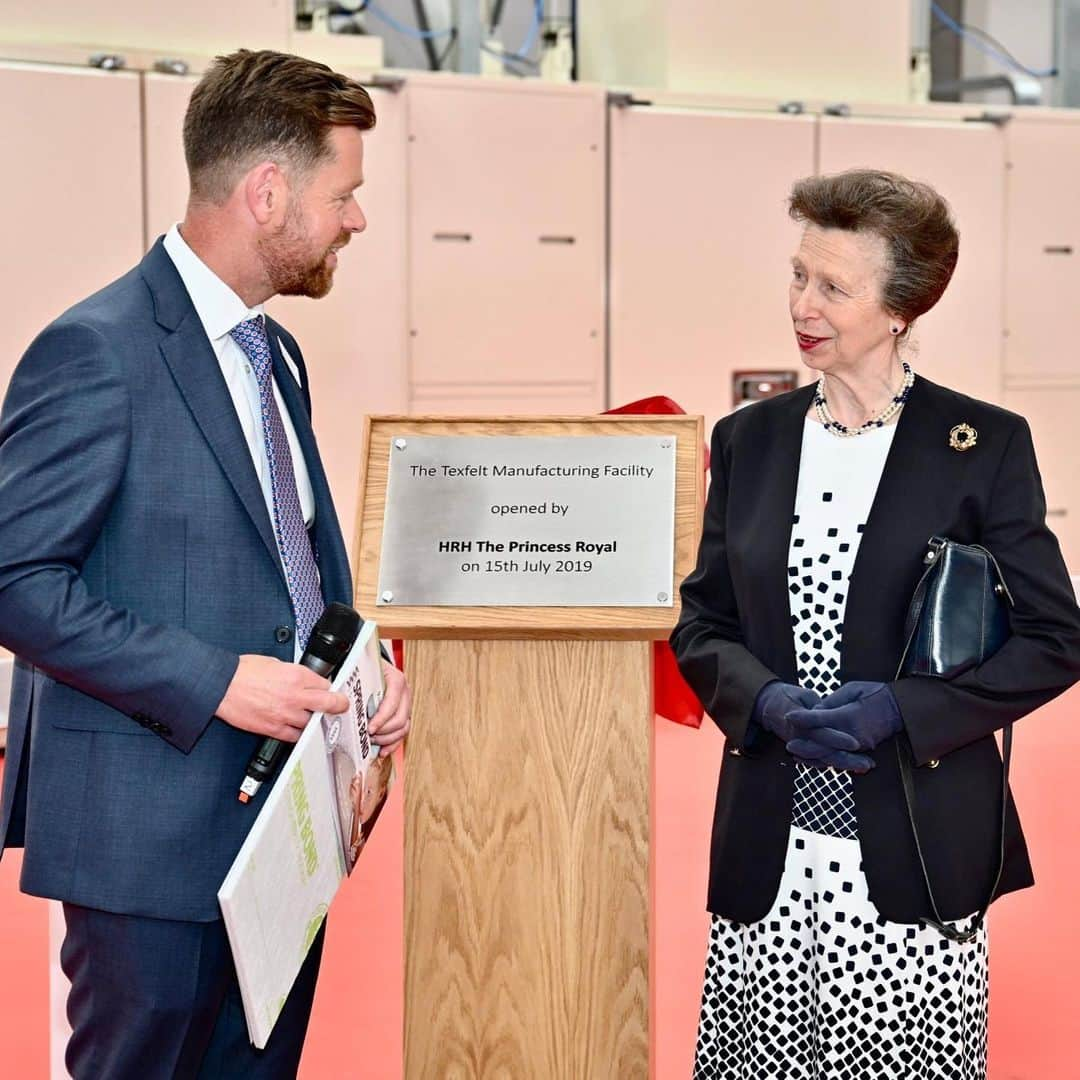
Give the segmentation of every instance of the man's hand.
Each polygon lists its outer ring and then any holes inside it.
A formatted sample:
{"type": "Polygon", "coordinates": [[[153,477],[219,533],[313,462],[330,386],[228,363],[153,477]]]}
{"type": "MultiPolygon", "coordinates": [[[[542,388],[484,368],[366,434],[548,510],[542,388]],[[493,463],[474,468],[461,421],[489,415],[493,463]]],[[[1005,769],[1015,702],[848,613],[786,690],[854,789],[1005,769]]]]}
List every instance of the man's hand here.
{"type": "Polygon", "coordinates": [[[240,656],[239,665],[216,713],[217,717],[236,728],[289,743],[295,743],[315,711],[333,715],[347,711],[350,705],[346,695],[329,691],[329,681],[303,666],[260,655],[245,654],[240,656]]]}
{"type": "Polygon", "coordinates": [[[383,660],[383,671],[385,694],[379,708],[369,722],[368,729],[373,742],[378,745],[382,756],[390,755],[408,734],[411,720],[411,691],[402,673],[396,667],[383,660]]]}

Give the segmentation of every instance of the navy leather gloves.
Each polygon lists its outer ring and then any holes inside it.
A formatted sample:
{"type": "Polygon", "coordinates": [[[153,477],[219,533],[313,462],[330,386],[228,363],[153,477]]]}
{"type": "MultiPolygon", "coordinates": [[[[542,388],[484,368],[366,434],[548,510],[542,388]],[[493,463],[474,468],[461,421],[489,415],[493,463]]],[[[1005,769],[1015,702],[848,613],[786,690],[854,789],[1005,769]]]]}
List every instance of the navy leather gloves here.
{"type": "Polygon", "coordinates": [[[872,749],[902,728],[902,719],[899,707],[889,686],[880,682],[852,681],[823,699],[813,708],[799,708],[787,713],[788,722],[798,730],[786,745],[788,751],[808,764],[865,772],[874,767],[872,759],[855,751],[872,749]]]}
{"type": "Polygon", "coordinates": [[[813,709],[820,701],[820,695],[812,690],[775,680],[762,687],[755,700],[751,720],[779,737],[785,743],[797,737],[802,733],[800,728],[789,721],[788,716],[796,710],[803,712],[813,709]]]}

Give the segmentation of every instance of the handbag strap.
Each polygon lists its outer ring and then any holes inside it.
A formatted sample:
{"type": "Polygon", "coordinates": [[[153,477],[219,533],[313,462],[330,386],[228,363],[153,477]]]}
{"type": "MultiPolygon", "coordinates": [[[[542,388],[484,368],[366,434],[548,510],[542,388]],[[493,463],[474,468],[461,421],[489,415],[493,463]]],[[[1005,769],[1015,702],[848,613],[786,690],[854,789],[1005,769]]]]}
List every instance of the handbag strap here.
{"type": "Polygon", "coordinates": [[[922,924],[932,926],[948,939],[960,943],[967,943],[974,939],[982,924],[1000,883],[1005,861],[1005,835],[1009,772],[1012,746],[1012,723],[1004,727],[1003,736],[1002,780],[999,855],[998,868],[987,898],[967,930],[960,930],[946,924],[942,918],[935,899],[921,845],[914,815],[914,790],[911,752],[904,753],[905,740],[899,736],[896,740],[897,753],[908,816],[922,873],[934,918],[922,918],[922,924]]]}

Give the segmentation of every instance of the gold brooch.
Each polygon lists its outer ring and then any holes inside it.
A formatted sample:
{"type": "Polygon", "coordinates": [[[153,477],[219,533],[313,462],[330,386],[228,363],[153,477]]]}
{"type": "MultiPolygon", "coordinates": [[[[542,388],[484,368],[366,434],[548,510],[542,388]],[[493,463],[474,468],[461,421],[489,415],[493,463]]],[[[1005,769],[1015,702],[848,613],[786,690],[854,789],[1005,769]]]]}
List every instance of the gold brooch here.
{"type": "Polygon", "coordinates": [[[975,446],[977,441],[977,431],[964,422],[950,429],[949,446],[957,451],[965,451],[975,446]]]}

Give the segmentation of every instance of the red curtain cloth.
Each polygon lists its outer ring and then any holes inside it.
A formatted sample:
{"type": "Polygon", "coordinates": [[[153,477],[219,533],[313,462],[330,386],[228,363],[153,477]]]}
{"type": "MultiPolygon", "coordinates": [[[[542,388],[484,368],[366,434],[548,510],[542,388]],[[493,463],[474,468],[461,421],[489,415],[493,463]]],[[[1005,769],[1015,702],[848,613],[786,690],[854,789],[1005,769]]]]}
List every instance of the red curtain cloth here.
{"type": "MultiPolygon", "coordinates": [[[[654,646],[654,709],[657,714],[677,723],[697,728],[701,725],[704,713],[701,703],[679,672],[673,651],[667,641],[655,641],[654,646]]],[[[685,410],[670,398],[660,395],[639,400],[620,407],[608,410],[606,414],[667,415],[685,414],[685,410]]],[[[707,446],[705,452],[705,474],[709,467],[707,446]]],[[[704,473],[701,480],[704,486],[704,473]]]]}
{"type": "MultiPolygon", "coordinates": [[[[654,709],[657,714],[677,723],[697,728],[701,725],[704,713],[701,703],[679,672],[674,655],[667,641],[655,641],[654,646],[654,709]]],[[[665,396],[653,396],[607,411],[607,414],[636,415],[676,415],[686,413],[676,402],[665,396]]],[[[403,642],[395,639],[392,643],[395,662],[399,669],[404,670],[403,642]]],[[[709,467],[707,446],[705,452],[705,474],[709,467]]]]}

